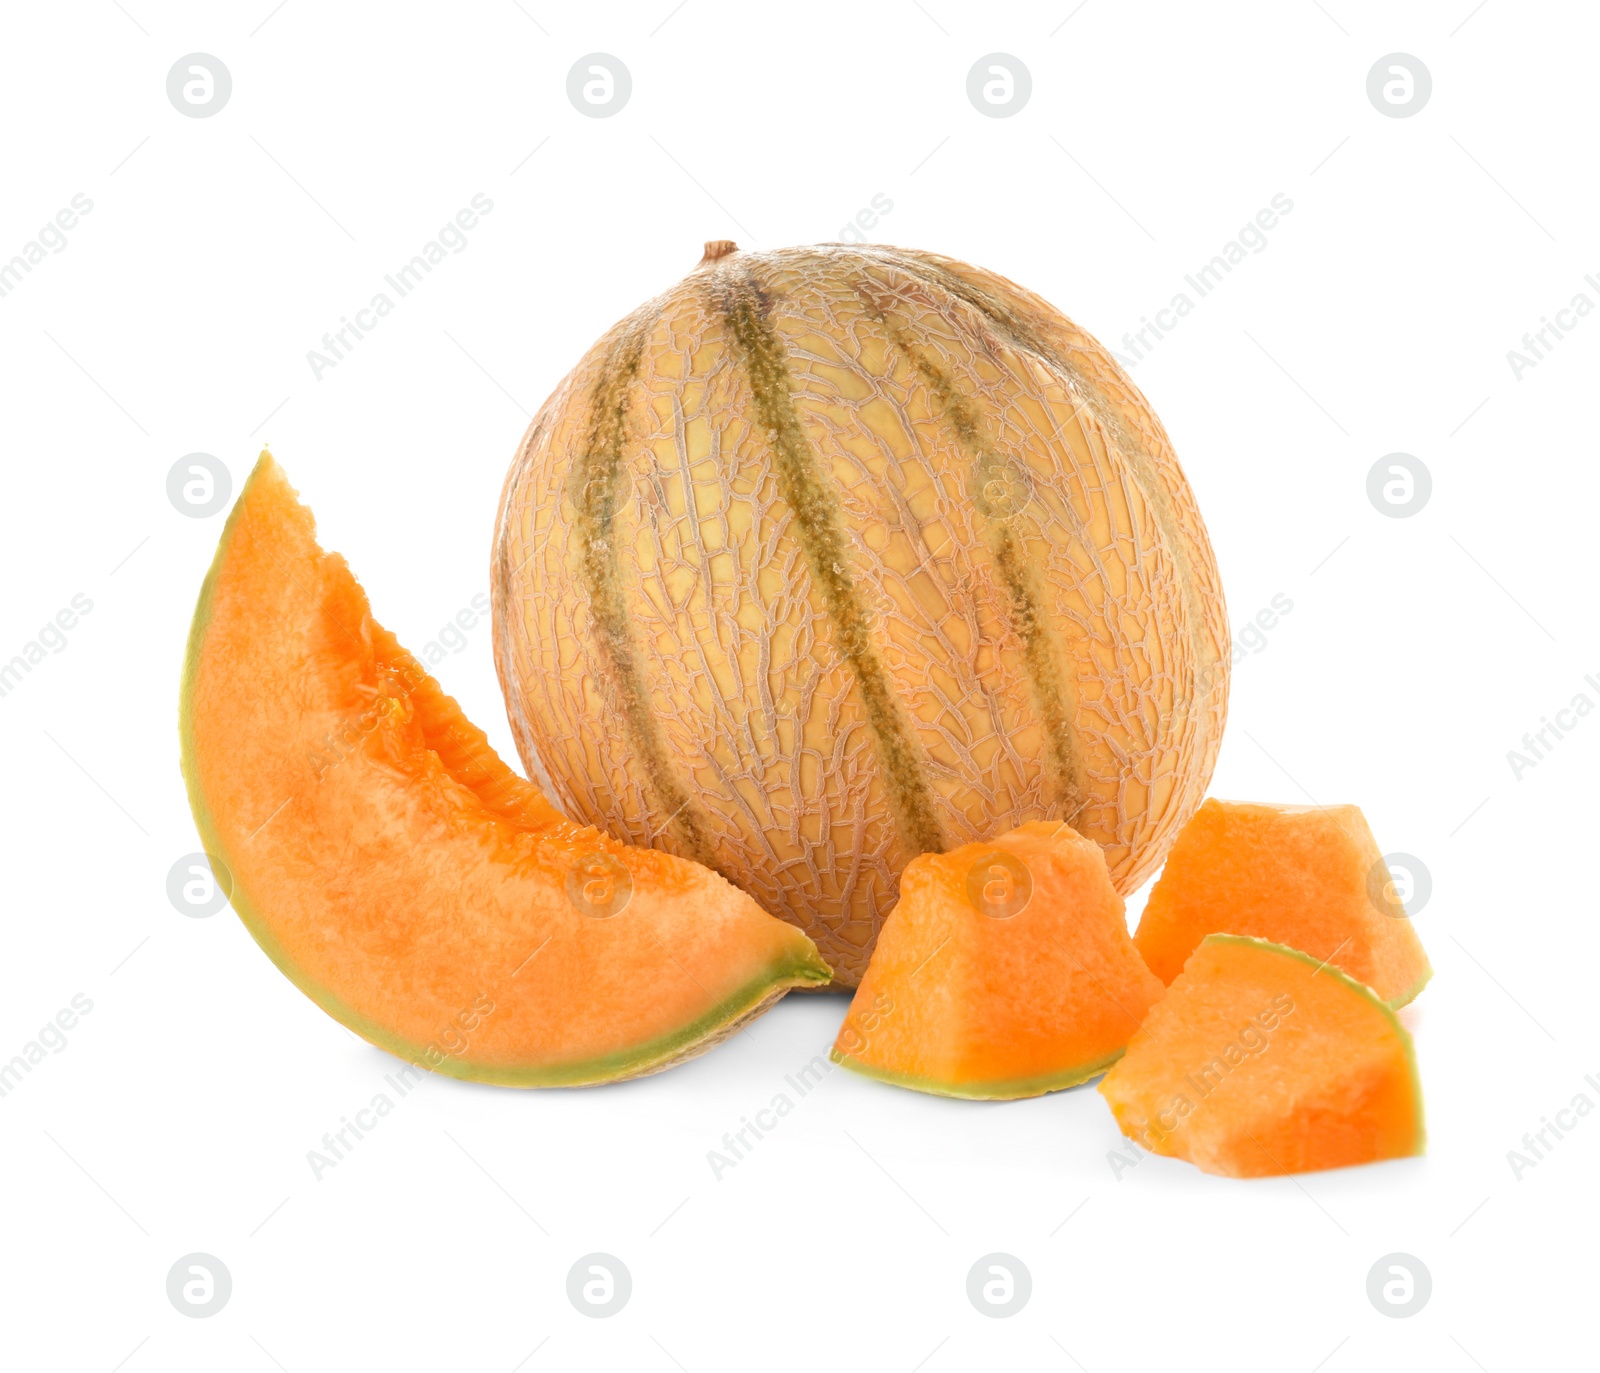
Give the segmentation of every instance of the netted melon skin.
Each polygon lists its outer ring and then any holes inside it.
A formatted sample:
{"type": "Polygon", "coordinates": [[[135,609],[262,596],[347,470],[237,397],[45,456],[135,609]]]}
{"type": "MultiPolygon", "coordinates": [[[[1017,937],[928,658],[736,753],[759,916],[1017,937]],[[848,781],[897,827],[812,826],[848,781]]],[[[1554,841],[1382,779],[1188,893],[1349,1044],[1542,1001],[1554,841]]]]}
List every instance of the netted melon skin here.
{"type": "Polygon", "coordinates": [[[718,257],[620,323],[591,349],[534,418],[507,475],[492,551],[496,660],[523,764],[570,814],[615,836],[704,861],[813,937],[843,988],[858,983],[906,862],[1039,819],[1062,819],[1103,846],[1117,890],[1131,892],[1156,868],[1209,782],[1226,716],[1230,648],[1220,579],[1196,502],[1158,418],[1106,350],[1040,299],[1001,278],[943,257],[897,249],[825,245],[718,257]]]}

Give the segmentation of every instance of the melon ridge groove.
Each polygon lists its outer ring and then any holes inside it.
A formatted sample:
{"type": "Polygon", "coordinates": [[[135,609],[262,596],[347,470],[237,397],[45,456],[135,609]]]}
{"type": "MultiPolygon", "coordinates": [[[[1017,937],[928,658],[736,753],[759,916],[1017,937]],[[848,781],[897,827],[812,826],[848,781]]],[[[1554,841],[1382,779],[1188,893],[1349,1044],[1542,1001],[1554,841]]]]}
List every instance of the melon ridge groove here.
{"type": "Polygon", "coordinates": [[[944,852],[944,839],[924,772],[924,762],[873,642],[866,613],[850,572],[847,540],[841,529],[837,497],[825,477],[794,406],[786,358],[769,318],[770,301],[751,271],[718,266],[708,284],[709,294],[742,358],[759,419],[766,430],[783,499],[790,508],[813,576],[820,586],[837,643],[852,671],[872,731],[902,841],[916,852],[944,852]]]}
{"type": "Polygon", "coordinates": [[[569,472],[568,493],[575,511],[574,529],[580,545],[582,577],[589,596],[595,641],[611,672],[628,735],[642,763],[642,783],[683,844],[685,855],[722,875],[692,796],[665,750],[639,666],[620,574],[620,554],[613,534],[622,474],[629,393],[638,376],[648,331],[659,316],[659,309],[633,315],[613,344],[590,392],[591,420],[586,441],[569,472]]]}
{"type": "Polygon", "coordinates": [[[891,341],[908,357],[931,390],[959,444],[969,458],[971,493],[975,508],[984,518],[989,549],[1007,593],[1012,629],[1023,645],[1024,662],[1036,706],[1044,724],[1065,821],[1070,824],[1083,805],[1082,768],[1054,635],[1044,609],[1037,578],[1005,516],[994,508],[985,493],[988,481],[1000,471],[1001,460],[984,429],[982,411],[959,391],[953,379],[891,321],[879,302],[866,301],[885,328],[891,341]]]}
{"type": "MultiPolygon", "coordinates": [[[[1181,592],[1191,615],[1190,647],[1194,654],[1196,675],[1204,683],[1200,699],[1211,708],[1219,667],[1227,661],[1227,645],[1219,643],[1214,657],[1205,651],[1206,619],[1199,606],[1191,560],[1166,483],[1155,470],[1151,455],[1113,407],[1095,403],[1096,388],[1084,385],[1080,369],[1048,340],[1044,338],[1003,301],[923,254],[888,248],[860,252],[864,260],[889,263],[929,288],[940,289],[977,311],[1007,344],[1036,356],[1077,390],[1097,421],[1117,440],[1118,448],[1130,462],[1140,490],[1165,535],[1170,555],[1179,567],[1181,592]]],[[[1205,708],[1190,711],[1190,727],[1208,742],[1214,730],[1205,708]]]]}

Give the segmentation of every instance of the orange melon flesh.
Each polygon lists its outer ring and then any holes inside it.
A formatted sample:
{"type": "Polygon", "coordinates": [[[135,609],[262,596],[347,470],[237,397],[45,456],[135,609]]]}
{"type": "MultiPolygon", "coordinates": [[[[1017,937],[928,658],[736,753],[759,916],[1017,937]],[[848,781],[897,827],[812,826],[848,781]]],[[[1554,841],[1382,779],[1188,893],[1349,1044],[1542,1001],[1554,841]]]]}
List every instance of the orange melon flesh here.
{"type": "Polygon", "coordinates": [[[871,1077],[930,1093],[978,1099],[1012,1099],[1073,1086],[1105,1070],[1119,1055],[1164,988],[1140,960],[1127,934],[1122,900],[1114,890],[1101,847],[1059,822],[1033,822],[990,841],[913,859],[901,877],[900,900],[885,926],[832,1051],[833,1061],[871,1077]],[[1025,906],[1006,915],[1029,888],[1025,906]]]}
{"type": "Polygon", "coordinates": [[[1334,964],[1398,1008],[1416,997],[1433,974],[1422,944],[1395,895],[1383,857],[1361,810],[1354,806],[1309,807],[1207,800],[1182,830],[1147,901],[1133,940],[1153,973],[1170,985],[1201,940],[1214,931],[1250,935],[1278,942],[1334,964]]]}
{"type": "Polygon", "coordinates": [[[1295,949],[1250,937],[1210,934],[1198,947],[1099,1087],[1124,1134],[1152,1152],[1188,1160],[1207,1172],[1236,1177],[1265,1176],[1333,1168],[1419,1154],[1425,1143],[1422,1103],[1411,1038],[1388,1005],[1357,981],[1295,949]]]}
{"type": "Polygon", "coordinates": [[[232,904],[279,969],[335,1019],[391,1053],[452,1076],[508,1085],[578,1085],[653,1072],[704,1049],[795,986],[826,982],[829,972],[809,940],[703,866],[656,851],[633,849],[570,821],[503,763],[455,704],[370,613],[368,601],[343,559],[317,547],[313,519],[264,452],[228,521],[195,615],[185,668],[181,720],[184,775],[205,846],[233,875],[232,904]]]}

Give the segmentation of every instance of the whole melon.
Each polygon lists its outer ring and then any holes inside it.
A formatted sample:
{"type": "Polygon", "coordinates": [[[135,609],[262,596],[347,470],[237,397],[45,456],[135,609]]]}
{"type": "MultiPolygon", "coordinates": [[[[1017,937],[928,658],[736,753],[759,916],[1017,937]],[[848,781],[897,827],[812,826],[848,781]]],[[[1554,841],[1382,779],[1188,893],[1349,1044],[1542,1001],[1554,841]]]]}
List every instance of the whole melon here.
{"type": "Polygon", "coordinates": [[[813,938],[844,988],[859,982],[907,862],[1048,817],[1102,844],[1114,885],[1127,894],[1153,872],[1205,792],[1226,719],[1230,650],[1222,586],[1198,507],[1159,420],[1104,347],[1037,296],[996,275],[929,252],[832,244],[750,253],[718,241],[683,281],[621,321],[587,353],[533,419],[508,473],[497,522],[492,571],[496,660],[516,742],[528,772],[573,816],[630,843],[661,848],[712,867],[813,938]]]}

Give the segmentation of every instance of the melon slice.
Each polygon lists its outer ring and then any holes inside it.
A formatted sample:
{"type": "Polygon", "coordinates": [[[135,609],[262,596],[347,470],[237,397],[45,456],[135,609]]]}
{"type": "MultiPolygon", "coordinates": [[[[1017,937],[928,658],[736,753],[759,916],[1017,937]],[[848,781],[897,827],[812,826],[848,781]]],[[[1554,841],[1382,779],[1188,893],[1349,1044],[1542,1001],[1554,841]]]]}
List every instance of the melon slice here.
{"type": "Polygon", "coordinates": [[[1203,937],[1216,932],[1250,935],[1285,944],[1332,963],[1397,1007],[1415,998],[1433,974],[1423,947],[1397,896],[1382,855],[1362,812],[1355,806],[1305,807],[1208,799],[1184,827],[1145,906],[1134,940],[1151,971],[1170,985],[1203,937]]]}
{"type": "Polygon", "coordinates": [[[994,1100],[1033,1096],[1084,1082],[1115,1061],[1164,988],[1144,965],[1127,934],[1123,903],[1113,887],[1101,847],[1059,822],[1033,822],[985,843],[917,857],[903,871],[898,904],[885,925],[830,1056],[836,1063],[892,1084],[948,1096],[994,1100]]]}
{"type": "Polygon", "coordinates": [[[569,821],[505,765],[413,656],[372,618],[367,599],[343,559],[318,548],[313,520],[265,452],[228,520],[192,624],[182,690],[182,756],[191,804],[207,851],[232,873],[232,903],[255,939],[284,973],[328,1014],[371,1042],[407,1060],[455,1077],[516,1086],[586,1085],[654,1072],[702,1051],[796,986],[824,983],[830,974],[810,940],[703,866],[656,851],[631,848],[569,821]]]}
{"type": "Polygon", "coordinates": [[[1099,1087],[1124,1134],[1152,1152],[1187,1160],[1208,1172],[1240,1177],[1312,1171],[1419,1154],[1424,1148],[1423,1108],[1411,1037],[1388,1005],[1356,980],[1298,950],[1242,935],[1206,936],[1099,1087]]]}

